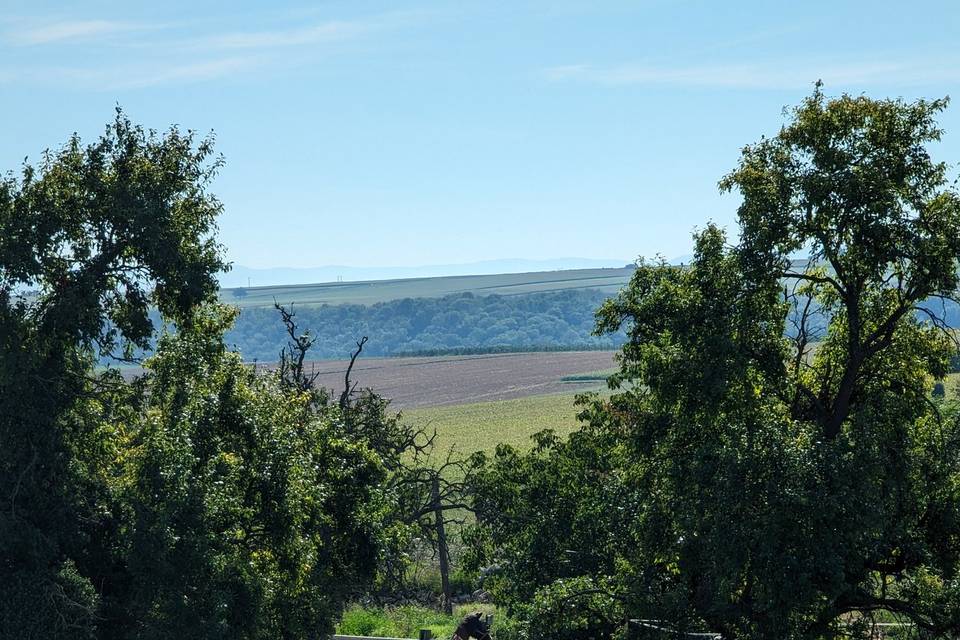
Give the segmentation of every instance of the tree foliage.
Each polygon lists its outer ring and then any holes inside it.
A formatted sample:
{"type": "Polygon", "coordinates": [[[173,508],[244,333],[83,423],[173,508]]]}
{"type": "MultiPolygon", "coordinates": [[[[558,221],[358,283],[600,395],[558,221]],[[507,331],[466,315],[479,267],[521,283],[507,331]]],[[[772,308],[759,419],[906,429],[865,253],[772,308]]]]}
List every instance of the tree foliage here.
{"type": "Polygon", "coordinates": [[[124,597],[125,616],[144,629],[136,637],[235,638],[318,638],[331,633],[346,600],[373,579],[379,558],[380,530],[386,503],[380,485],[385,471],[370,448],[342,436],[342,414],[334,407],[317,412],[307,394],[287,392],[275,375],[257,375],[241,363],[239,354],[226,352],[221,337],[233,314],[214,309],[201,313],[192,324],[163,339],[156,357],[149,362],[154,380],[142,427],[136,431],[124,477],[123,502],[132,510],[124,557],[130,589],[124,597]]]}
{"type": "Polygon", "coordinates": [[[45,154],[42,163],[0,181],[0,567],[0,638],[320,638],[330,633],[348,597],[371,584],[385,544],[382,526],[391,496],[383,487],[386,471],[366,438],[352,437],[340,406],[319,406],[304,389],[291,387],[278,374],[253,372],[223,345],[235,314],[215,304],[215,273],[225,268],[213,234],[220,205],[207,188],[219,165],[210,142],[174,128],[162,135],[138,128],[120,112],[99,141],[84,147],[75,135],[63,148],[45,154]],[[127,382],[116,369],[97,368],[104,357],[125,358],[149,346],[155,333],[153,308],[170,331],[161,337],[143,378],[127,382]]]}
{"type": "Polygon", "coordinates": [[[469,476],[471,470],[465,459],[454,451],[438,452],[434,445],[436,432],[405,422],[401,414],[390,410],[389,401],[368,388],[358,389],[350,375],[368,340],[366,336],[356,341],[339,394],[316,385],[317,374],[306,370],[305,361],[317,338],[310,331],[300,332],[294,310],[275,304],[287,333],[287,344],[281,352],[277,373],[280,386],[305,394],[312,409],[321,413],[337,410],[339,418],[336,423],[340,436],[350,441],[361,443],[373,453],[386,472],[379,489],[387,498],[380,526],[382,542],[376,581],[366,596],[397,595],[406,592],[411,553],[426,545],[441,561],[444,605],[449,609],[452,604],[447,586],[449,576],[444,573],[449,554],[445,527],[452,525],[459,527],[463,524],[465,512],[472,509],[469,476]]]}
{"type": "Polygon", "coordinates": [[[107,491],[103,474],[117,428],[112,418],[125,408],[95,401],[103,387],[117,384],[117,376],[92,376],[94,358],[126,346],[145,345],[153,329],[147,311],[152,303],[172,319],[186,318],[192,307],[215,294],[213,274],[224,266],[210,232],[221,206],[205,189],[217,166],[208,139],[197,143],[194,135],[174,129],[162,136],[141,130],[120,113],[97,143],[84,147],[76,135],[59,150],[46,152],[38,168],[26,164],[19,177],[9,174],[0,181],[0,451],[0,488],[5,506],[0,517],[0,560],[5,578],[0,586],[0,626],[18,637],[87,637],[93,625],[99,596],[91,579],[100,558],[92,549],[111,518],[100,501],[107,491]]]}
{"type": "Polygon", "coordinates": [[[481,471],[478,489],[486,506],[477,536],[478,562],[502,562],[496,584],[525,583],[523,590],[499,589],[504,602],[532,618],[530,603],[548,601],[554,608],[604,592],[594,623],[580,637],[606,634],[605,621],[628,617],[663,620],[674,628],[712,630],[731,638],[817,638],[848,634],[867,637],[875,620],[900,620],[915,634],[945,638],[960,631],[960,418],[955,404],[931,401],[933,383],[943,378],[958,347],[937,308],[957,296],[960,252],[960,197],[947,181],[947,166],[931,160],[926,147],[942,135],[934,119],[946,102],[826,98],[818,87],[776,136],[745,148],[739,166],[720,183],[743,194],[736,244],[712,224],[696,235],[696,254],[689,268],[642,264],[627,288],[598,311],[598,331],[627,330],[612,398],[591,400],[583,409],[584,428],[567,442],[548,441],[526,457],[505,449],[481,471]],[[576,494],[544,490],[541,485],[580,478],[576,494]],[[558,591],[557,581],[572,579],[593,586],[558,591]],[[524,568],[535,559],[544,570],[541,576],[524,568]],[[805,261],[791,259],[799,250],[809,254],[805,261]]]}

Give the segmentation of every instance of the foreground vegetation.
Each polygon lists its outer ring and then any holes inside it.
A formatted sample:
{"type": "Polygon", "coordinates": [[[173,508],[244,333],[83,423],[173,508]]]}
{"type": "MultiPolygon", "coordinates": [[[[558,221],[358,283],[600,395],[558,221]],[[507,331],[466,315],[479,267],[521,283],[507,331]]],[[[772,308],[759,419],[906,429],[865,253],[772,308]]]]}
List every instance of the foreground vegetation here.
{"type": "Polygon", "coordinates": [[[0,637],[24,639],[321,638],[332,632],[348,600],[392,585],[406,571],[406,551],[417,541],[429,540],[437,514],[459,491],[422,460],[430,444],[385,412],[386,403],[371,392],[356,394],[349,380],[338,398],[314,386],[302,366],[309,343],[284,312],[278,320],[289,336],[277,371],[253,371],[223,341],[237,311],[216,303],[215,274],[225,266],[212,232],[221,205],[206,189],[218,166],[210,142],[173,129],[162,135],[140,129],[119,113],[100,140],[85,147],[75,136],[64,147],[44,155],[43,163],[0,180],[0,453],[0,637]],[[155,314],[164,327],[142,377],[128,382],[114,369],[97,368],[104,357],[127,359],[155,339],[155,314]]]}
{"type": "Polygon", "coordinates": [[[477,604],[457,605],[451,614],[445,614],[429,607],[416,605],[404,605],[393,607],[378,607],[354,605],[346,609],[337,630],[338,634],[377,637],[410,638],[418,638],[420,629],[430,629],[433,638],[447,639],[451,637],[462,616],[480,610],[486,614],[496,615],[496,608],[491,605],[477,604]]]}

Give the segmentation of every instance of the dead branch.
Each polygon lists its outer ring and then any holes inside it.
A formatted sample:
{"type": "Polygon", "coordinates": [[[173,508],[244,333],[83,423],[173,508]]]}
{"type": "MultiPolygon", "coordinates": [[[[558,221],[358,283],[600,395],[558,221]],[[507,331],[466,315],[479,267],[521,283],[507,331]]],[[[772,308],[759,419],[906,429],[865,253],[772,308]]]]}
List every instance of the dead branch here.
{"type": "Polygon", "coordinates": [[[351,355],[349,364],[345,373],[344,384],[344,389],[339,398],[339,405],[342,410],[347,410],[350,406],[350,399],[356,389],[357,383],[351,385],[350,376],[356,361],[368,340],[368,336],[363,336],[360,340],[356,342],[357,348],[351,355]]]}
{"type": "Polygon", "coordinates": [[[274,307],[280,314],[289,338],[288,343],[281,352],[278,371],[281,383],[300,392],[312,392],[315,388],[315,382],[319,373],[315,372],[309,375],[305,372],[304,365],[307,353],[316,340],[309,332],[299,333],[294,319],[296,314],[292,309],[292,304],[289,311],[275,300],[274,307]]]}

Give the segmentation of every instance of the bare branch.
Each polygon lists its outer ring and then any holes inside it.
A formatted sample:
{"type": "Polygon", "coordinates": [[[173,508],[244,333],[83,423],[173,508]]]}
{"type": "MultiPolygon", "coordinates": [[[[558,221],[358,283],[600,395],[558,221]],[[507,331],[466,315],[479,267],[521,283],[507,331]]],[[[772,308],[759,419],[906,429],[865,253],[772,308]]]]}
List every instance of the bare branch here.
{"type": "Polygon", "coordinates": [[[350,408],[350,399],[355,391],[357,384],[353,383],[351,386],[350,376],[356,361],[368,340],[368,336],[363,336],[360,341],[356,341],[357,349],[352,353],[349,364],[345,373],[344,384],[344,389],[339,398],[339,405],[342,411],[350,408]]]}

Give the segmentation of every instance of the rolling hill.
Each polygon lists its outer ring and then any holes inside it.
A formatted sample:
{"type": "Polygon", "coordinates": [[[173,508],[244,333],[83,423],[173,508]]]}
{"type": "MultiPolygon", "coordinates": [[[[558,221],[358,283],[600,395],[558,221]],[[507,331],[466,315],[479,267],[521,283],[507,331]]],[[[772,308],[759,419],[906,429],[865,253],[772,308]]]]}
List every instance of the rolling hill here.
{"type": "Polygon", "coordinates": [[[223,301],[243,308],[272,307],[275,301],[285,305],[335,305],[350,304],[369,305],[408,298],[436,298],[465,293],[477,295],[514,295],[580,289],[593,289],[612,294],[626,284],[633,272],[633,268],[599,268],[488,275],[475,275],[377,280],[222,289],[220,294],[223,301]]]}

